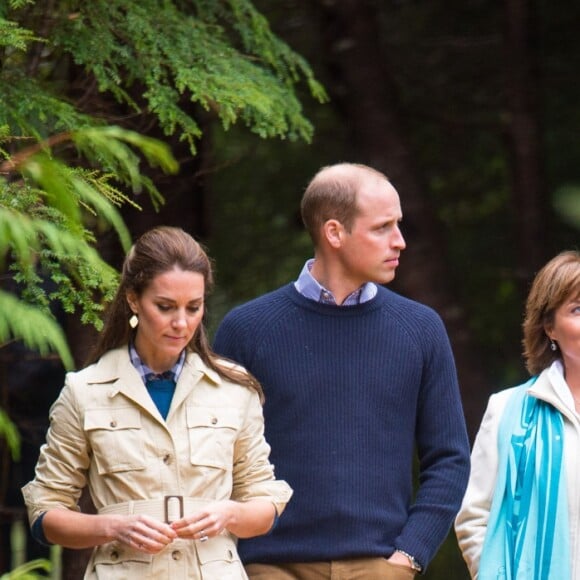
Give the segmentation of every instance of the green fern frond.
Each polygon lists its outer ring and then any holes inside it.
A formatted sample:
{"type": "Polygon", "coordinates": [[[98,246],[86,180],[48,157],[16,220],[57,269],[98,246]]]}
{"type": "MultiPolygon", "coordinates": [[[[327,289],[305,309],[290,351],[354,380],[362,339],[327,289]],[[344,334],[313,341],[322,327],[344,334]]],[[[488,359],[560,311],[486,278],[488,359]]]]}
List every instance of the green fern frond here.
{"type": "Polygon", "coordinates": [[[71,104],[56,94],[41,80],[26,75],[21,63],[16,67],[5,66],[0,69],[0,101],[2,105],[0,109],[0,125],[5,125],[9,127],[11,135],[15,138],[32,138],[36,141],[41,142],[48,138],[50,134],[69,131],[85,126],[104,125],[103,121],[80,112],[71,104]]]}
{"type": "Polygon", "coordinates": [[[128,251],[132,243],[130,233],[119,212],[112,203],[101,195],[85,181],[76,177],[72,177],[72,184],[79,195],[82,201],[95,209],[97,215],[113,226],[118,236],[124,251],[128,251]]]}
{"type": "Polygon", "coordinates": [[[36,559],[19,566],[15,569],[0,576],[0,580],[38,580],[41,578],[46,578],[46,573],[50,572],[52,568],[52,565],[50,561],[46,559],[36,559]]]}
{"type": "Polygon", "coordinates": [[[233,0],[223,3],[195,1],[190,13],[177,8],[175,4],[144,0],[138,3],[127,3],[120,0],[94,0],[84,4],[76,20],[59,22],[54,35],[55,42],[74,55],[76,62],[93,72],[102,91],[110,91],[121,101],[135,106],[120,89],[121,78],[126,88],[137,83],[144,87],[143,93],[148,109],[156,114],[166,134],[180,133],[180,138],[189,142],[193,152],[200,133],[196,120],[184,109],[182,96],[215,113],[226,127],[241,119],[260,136],[311,139],[313,127],[306,119],[293,88],[300,80],[305,80],[314,97],[321,101],[327,100],[325,90],[315,79],[312,71],[306,61],[272,33],[264,17],[246,0],[233,0]]]}
{"type": "Polygon", "coordinates": [[[5,252],[10,251],[13,259],[26,265],[30,265],[37,259],[38,253],[45,245],[57,256],[78,256],[98,270],[103,280],[112,280],[114,270],[101,259],[97,251],[82,240],[79,235],[61,228],[54,224],[42,219],[34,219],[8,208],[0,206],[0,246],[5,252]]]}
{"type": "MultiPolygon", "coordinates": [[[[127,250],[131,244],[129,233],[115,205],[127,201],[128,197],[120,196],[117,190],[108,186],[108,179],[100,179],[91,171],[73,169],[43,152],[38,152],[20,161],[18,169],[28,180],[38,185],[45,194],[47,203],[65,217],[69,229],[77,230],[81,227],[82,219],[79,203],[85,206],[114,227],[123,246],[127,250]]],[[[103,167],[109,177],[114,175],[117,181],[130,185],[136,194],[146,189],[155,204],[158,205],[164,201],[150,179],[140,172],[140,160],[134,149],[143,153],[149,163],[159,165],[165,172],[177,172],[178,166],[167,145],[158,141],[118,127],[94,127],[79,130],[65,135],[65,139],[70,139],[84,156],[103,167]]]]}
{"type": "Polygon", "coordinates": [[[115,174],[119,180],[131,185],[134,192],[141,192],[142,184],[141,175],[139,169],[139,159],[134,150],[140,151],[146,158],[149,164],[153,166],[159,166],[165,173],[176,173],[179,167],[177,162],[172,155],[168,145],[160,141],[117,126],[83,128],[73,133],[72,138],[78,150],[89,159],[97,160],[101,166],[115,174]]]}
{"type": "Polygon", "coordinates": [[[4,343],[14,339],[21,340],[25,346],[38,352],[42,355],[46,355],[52,352],[58,353],[66,369],[73,369],[73,360],[67,344],[66,339],[62,330],[55,320],[48,315],[29,305],[22,302],[9,293],[0,290],[0,302],[2,306],[0,310],[0,343],[4,343]]]}
{"type": "Polygon", "coordinates": [[[39,39],[33,32],[21,27],[16,23],[5,19],[0,16],[0,46],[12,47],[16,50],[22,51],[26,49],[29,43],[39,39]]]}
{"type": "Polygon", "coordinates": [[[23,7],[27,5],[32,5],[34,4],[36,0],[8,0],[8,3],[10,7],[14,9],[18,9],[23,7]]]}
{"type": "Polygon", "coordinates": [[[75,197],[71,193],[69,189],[69,177],[62,164],[52,159],[47,154],[39,153],[29,158],[20,166],[20,170],[23,175],[37,184],[41,187],[47,199],[48,203],[64,216],[72,227],[78,227],[81,221],[81,215],[79,206],[75,197]]]}
{"type": "MultiPolygon", "coordinates": [[[[76,168],[75,170],[78,175],[92,187],[117,207],[121,207],[125,205],[129,205],[140,211],[142,208],[134,199],[122,191],[113,183],[117,180],[117,176],[112,173],[102,173],[92,170],[87,170],[76,168]]],[[[156,194],[164,201],[160,194],[156,190],[156,194]]]]}
{"type": "Polygon", "coordinates": [[[9,448],[13,461],[20,461],[20,437],[15,425],[9,418],[7,414],[0,408],[0,438],[5,440],[9,448]]]}
{"type": "Polygon", "coordinates": [[[167,173],[176,173],[180,166],[174,158],[168,145],[161,141],[146,136],[139,133],[122,128],[118,126],[108,126],[100,128],[89,128],[74,134],[75,144],[81,138],[86,141],[100,144],[99,150],[101,151],[105,148],[105,144],[112,141],[118,144],[123,142],[127,143],[142,153],[145,157],[150,165],[154,167],[157,166],[167,173]]]}

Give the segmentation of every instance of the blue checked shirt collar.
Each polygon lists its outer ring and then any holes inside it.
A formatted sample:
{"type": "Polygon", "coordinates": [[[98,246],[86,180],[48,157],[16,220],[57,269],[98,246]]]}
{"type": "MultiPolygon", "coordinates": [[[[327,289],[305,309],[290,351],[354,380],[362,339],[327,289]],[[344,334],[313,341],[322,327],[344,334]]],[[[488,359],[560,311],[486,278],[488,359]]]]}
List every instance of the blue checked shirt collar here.
{"type": "MultiPolygon", "coordinates": [[[[315,259],[309,259],[306,262],[298,278],[295,282],[295,287],[300,294],[309,299],[322,303],[336,305],[336,300],[332,293],[315,280],[310,271],[315,259]]],[[[375,297],[377,293],[377,286],[372,282],[367,282],[358,289],[349,295],[341,305],[348,306],[366,302],[375,297]]]]}
{"type": "Polygon", "coordinates": [[[164,378],[173,380],[176,383],[182,370],[185,362],[186,353],[185,348],[181,353],[177,361],[172,369],[161,374],[154,373],[148,366],[144,364],[136,350],[132,341],[129,345],[129,353],[130,359],[133,365],[139,373],[145,385],[149,379],[164,378]]]}

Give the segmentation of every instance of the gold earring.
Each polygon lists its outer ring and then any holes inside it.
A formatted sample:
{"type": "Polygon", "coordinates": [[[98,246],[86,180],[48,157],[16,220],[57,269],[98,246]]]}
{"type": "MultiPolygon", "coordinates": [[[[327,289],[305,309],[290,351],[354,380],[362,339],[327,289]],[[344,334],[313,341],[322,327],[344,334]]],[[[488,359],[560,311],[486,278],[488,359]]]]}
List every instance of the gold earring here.
{"type": "Polygon", "coordinates": [[[132,329],[134,329],[138,326],[139,322],[138,316],[135,314],[133,314],[129,320],[129,324],[132,329]]]}

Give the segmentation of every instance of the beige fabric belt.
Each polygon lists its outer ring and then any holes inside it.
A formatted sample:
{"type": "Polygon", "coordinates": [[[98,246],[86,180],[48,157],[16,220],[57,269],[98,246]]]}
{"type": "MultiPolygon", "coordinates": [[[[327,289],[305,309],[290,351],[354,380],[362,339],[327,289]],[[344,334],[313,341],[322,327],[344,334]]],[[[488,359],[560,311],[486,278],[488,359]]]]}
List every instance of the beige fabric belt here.
{"type": "Polygon", "coordinates": [[[143,514],[164,522],[169,523],[190,515],[198,511],[209,504],[212,500],[206,499],[185,497],[178,495],[167,495],[160,499],[143,500],[139,500],[124,502],[103,507],[97,512],[100,514],[115,514],[120,515],[143,514]]]}

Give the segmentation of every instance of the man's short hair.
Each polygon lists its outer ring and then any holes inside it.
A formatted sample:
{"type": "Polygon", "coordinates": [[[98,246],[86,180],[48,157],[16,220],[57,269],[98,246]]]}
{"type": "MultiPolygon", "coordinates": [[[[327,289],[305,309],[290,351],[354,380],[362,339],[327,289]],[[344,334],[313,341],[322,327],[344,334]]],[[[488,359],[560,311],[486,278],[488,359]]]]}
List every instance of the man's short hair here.
{"type": "Polygon", "coordinates": [[[322,167],[311,180],[306,189],[301,202],[301,214],[303,222],[315,246],[318,244],[322,225],[330,219],[335,219],[343,225],[347,232],[350,232],[355,219],[358,215],[357,196],[362,184],[370,178],[389,181],[387,177],[381,172],[362,164],[346,163],[340,163],[333,165],[322,167]]]}

